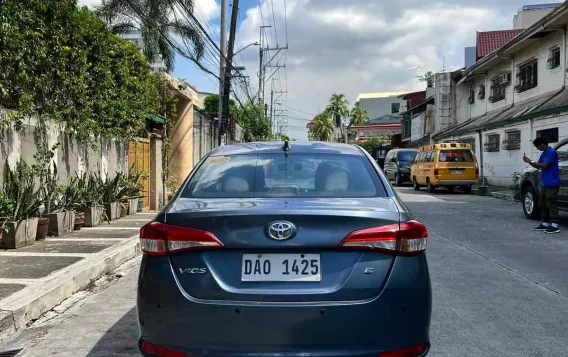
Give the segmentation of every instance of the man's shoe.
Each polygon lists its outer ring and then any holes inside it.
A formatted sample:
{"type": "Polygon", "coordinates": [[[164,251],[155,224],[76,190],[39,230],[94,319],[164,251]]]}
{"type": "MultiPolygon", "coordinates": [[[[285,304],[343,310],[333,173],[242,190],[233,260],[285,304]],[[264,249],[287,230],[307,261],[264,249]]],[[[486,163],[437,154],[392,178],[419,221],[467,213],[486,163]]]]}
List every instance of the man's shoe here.
{"type": "Polygon", "coordinates": [[[558,227],[555,227],[551,226],[547,228],[545,232],[548,234],[550,234],[559,233],[560,231],[558,227]]]}
{"type": "Polygon", "coordinates": [[[552,226],[546,226],[543,224],[541,224],[533,229],[536,231],[546,231],[552,226]]]}

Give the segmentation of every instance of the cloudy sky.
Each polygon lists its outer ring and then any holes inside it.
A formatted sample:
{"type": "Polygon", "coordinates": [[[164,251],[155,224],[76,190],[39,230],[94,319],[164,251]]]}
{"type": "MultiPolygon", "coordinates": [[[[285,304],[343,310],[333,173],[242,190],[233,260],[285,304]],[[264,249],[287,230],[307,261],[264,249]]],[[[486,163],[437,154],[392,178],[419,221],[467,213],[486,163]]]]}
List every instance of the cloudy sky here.
{"type": "MultiPolygon", "coordinates": [[[[286,64],[286,70],[280,69],[266,85],[266,96],[268,101],[271,85],[277,90],[287,90],[280,100],[283,111],[278,113],[288,116],[290,137],[306,139],[305,123],[316,113],[324,108],[330,95],[335,92],[344,93],[352,104],[360,92],[403,91],[421,89],[424,85],[416,81],[416,76],[428,70],[438,71],[444,68],[462,68],[464,47],[474,45],[476,31],[498,30],[512,28],[513,15],[529,0],[400,0],[396,1],[372,0],[241,0],[237,36],[237,50],[259,40],[259,29],[262,24],[272,26],[265,31],[269,47],[288,45],[289,51],[282,51],[273,64],[286,64]]],[[[178,57],[174,75],[185,79],[200,91],[218,92],[217,82],[213,77],[200,71],[188,61],[178,57]]],[[[204,24],[214,39],[218,41],[220,8],[217,0],[196,0],[195,13],[204,24]]],[[[250,95],[256,93],[258,86],[258,47],[252,46],[239,53],[236,59],[238,65],[244,66],[250,78],[250,95]]],[[[207,56],[203,64],[217,74],[212,56],[207,56]]],[[[242,100],[246,98],[244,86],[236,88],[242,100]]],[[[81,4],[93,5],[97,0],[80,0],[81,4]]],[[[528,3],[543,3],[536,0],[528,3]]]]}

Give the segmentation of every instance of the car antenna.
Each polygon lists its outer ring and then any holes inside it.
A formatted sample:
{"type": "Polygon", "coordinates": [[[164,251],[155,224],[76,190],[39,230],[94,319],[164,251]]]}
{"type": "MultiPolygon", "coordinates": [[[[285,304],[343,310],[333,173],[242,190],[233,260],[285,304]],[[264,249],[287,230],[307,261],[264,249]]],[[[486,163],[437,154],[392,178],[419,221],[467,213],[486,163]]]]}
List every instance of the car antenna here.
{"type": "Polygon", "coordinates": [[[283,152],[284,151],[286,158],[287,158],[290,148],[289,141],[287,140],[286,139],[282,148],[283,152]]]}

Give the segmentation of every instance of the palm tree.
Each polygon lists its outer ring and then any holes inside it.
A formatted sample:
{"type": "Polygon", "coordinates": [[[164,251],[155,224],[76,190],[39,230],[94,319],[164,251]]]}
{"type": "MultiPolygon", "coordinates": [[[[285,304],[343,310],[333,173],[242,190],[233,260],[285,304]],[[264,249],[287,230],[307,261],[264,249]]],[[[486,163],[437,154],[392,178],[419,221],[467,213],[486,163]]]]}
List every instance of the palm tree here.
{"type": "Polygon", "coordinates": [[[313,136],[319,138],[320,141],[328,141],[332,135],[335,127],[333,122],[327,113],[325,111],[315,116],[314,120],[314,124],[310,128],[313,136]]]}
{"type": "Polygon", "coordinates": [[[349,114],[348,106],[348,102],[344,94],[334,93],[330,98],[329,104],[327,106],[325,110],[326,113],[336,119],[335,126],[338,126],[337,119],[337,115],[340,118],[346,118],[349,114]]]}
{"type": "Polygon", "coordinates": [[[356,125],[360,125],[368,121],[370,119],[366,110],[356,105],[356,106],[352,108],[350,115],[351,119],[351,121],[349,126],[356,125]]]}
{"type": "Polygon", "coordinates": [[[192,56],[196,61],[200,59],[204,52],[204,41],[198,28],[188,19],[193,18],[193,0],[106,0],[96,11],[97,15],[111,26],[115,33],[122,34],[135,30],[139,30],[144,44],[142,52],[150,63],[156,58],[161,57],[168,72],[173,70],[176,51],[183,55],[183,51],[176,44],[172,36],[179,36],[184,44],[191,43],[193,50],[192,56]]]}

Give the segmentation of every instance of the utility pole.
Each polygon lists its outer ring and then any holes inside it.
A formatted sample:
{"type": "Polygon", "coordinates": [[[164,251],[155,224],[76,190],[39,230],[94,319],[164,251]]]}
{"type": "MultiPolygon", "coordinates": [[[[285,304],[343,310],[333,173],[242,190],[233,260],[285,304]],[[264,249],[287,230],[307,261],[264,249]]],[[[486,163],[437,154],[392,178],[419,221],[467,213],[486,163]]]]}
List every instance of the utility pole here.
{"type": "Polygon", "coordinates": [[[220,125],[223,133],[228,133],[227,126],[228,128],[229,106],[229,101],[231,90],[231,81],[233,66],[232,64],[234,52],[234,48],[235,36],[237,24],[239,0],[233,0],[232,8],[230,29],[228,45],[228,50],[225,67],[223,96],[222,101],[222,114],[220,118],[220,125]]]}
{"type": "Polygon", "coordinates": [[[263,61],[263,31],[265,28],[269,28],[272,26],[266,25],[262,26],[260,26],[259,53],[259,80],[258,97],[259,103],[263,103],[264,99],[264,74],[265,69],[263,61]]]}
{"type": "Polygon", "coordinates": [[[225,66],[225,58],[227,46],[227,33],[226,24],[227,6],[228,0],[221,0],[221,18],[220,49],[219,66],[220,64],[219,82],[218,125],[218,144],[220,147],[222,136],[221,125],[221,121],[223,110],[223,103],[222,99],[224,94],[224,88],[225,66]]]}
{"type": "Polygon", "coordinates": [[[275,135],[276,134],[275,129],[274,110],[274,90],[275,89],[271,88],[271,93],[270,102],[271,100],[270,109],[270,116],[271,124],[273,135],[275,135]]]}

